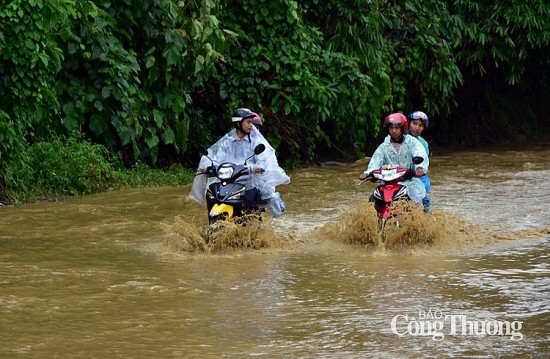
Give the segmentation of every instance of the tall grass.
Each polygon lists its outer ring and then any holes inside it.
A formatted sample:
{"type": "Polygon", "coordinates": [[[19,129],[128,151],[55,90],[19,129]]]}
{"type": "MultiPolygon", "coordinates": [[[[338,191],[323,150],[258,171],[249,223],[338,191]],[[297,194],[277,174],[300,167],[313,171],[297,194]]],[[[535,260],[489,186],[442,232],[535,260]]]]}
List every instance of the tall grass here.
{"type": "Polygon", "coordinates": [[[149,186],[176,185],[190,182],[193,178],[192,171],[179,167],[175,167],[169,170],[152,169],[141,163],[130,169],[119,169],[117,161],[102,145],[93,144],[77,136],[72,136],[68,138],[55,138],[49,141],[36,142],[28,147],[16,158],[11,158],[4,167],[4,173],[0,174],[0,202],[7,204],[16,204],[44,200],[54,200],[69,196],[84,195],[122,188],[129,188],[149,186]]]}

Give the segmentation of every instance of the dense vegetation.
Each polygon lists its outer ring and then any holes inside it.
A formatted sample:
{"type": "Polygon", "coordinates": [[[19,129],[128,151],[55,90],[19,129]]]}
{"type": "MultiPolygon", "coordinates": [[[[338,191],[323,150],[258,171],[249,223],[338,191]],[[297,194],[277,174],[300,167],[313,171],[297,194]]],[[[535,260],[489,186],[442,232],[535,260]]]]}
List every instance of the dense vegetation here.
{"type": "Polygon", "coordinates": [[[547,99],[550,92],[550,10],[545,0],[520,1],[422,0],[395,1],[287,0],[13,0],[0,4],[0,90],[0,201],[7,202],[36,197],[97,192],[129,180],[123,169],[147,165],[153,168],[194,167],[199,143],[211,143],[230,128],[229,116],[236,107],[251,107],[267,120],[265,132],[287,165],[299,164],[333,152],[351,159],[371,150],[379,142],[381,119],[391,111],[425,110],[433,120],[427,136],[438,144],[476,144],[550,138],[547,99]]]}

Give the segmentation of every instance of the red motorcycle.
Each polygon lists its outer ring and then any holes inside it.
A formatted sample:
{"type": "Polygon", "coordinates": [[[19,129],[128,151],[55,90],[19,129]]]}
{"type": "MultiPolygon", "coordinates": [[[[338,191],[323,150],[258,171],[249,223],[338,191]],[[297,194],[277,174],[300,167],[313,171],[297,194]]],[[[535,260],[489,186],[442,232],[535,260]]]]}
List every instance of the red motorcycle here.
{"type": "MultiPolygon", "coordinates": [[[[409,180],[416,176],[415,171],[411,168],[406,168],[389,164],[372,171],[360,184],[366,181],[376,182],[377,181],[382,181],[374,190],[368,201],[373,201],[379,220],[380,228],[383,227],[388,219],[396,215],[392,210],[392,203],[401,200],[410,200],[406,187],[398,182],[409,180]]],[[[424,162],[422,157],[417,156],[412,158],[415,165],[424,162]]],[[[398,220],[395,224],[399,226],[398,220]]]]}

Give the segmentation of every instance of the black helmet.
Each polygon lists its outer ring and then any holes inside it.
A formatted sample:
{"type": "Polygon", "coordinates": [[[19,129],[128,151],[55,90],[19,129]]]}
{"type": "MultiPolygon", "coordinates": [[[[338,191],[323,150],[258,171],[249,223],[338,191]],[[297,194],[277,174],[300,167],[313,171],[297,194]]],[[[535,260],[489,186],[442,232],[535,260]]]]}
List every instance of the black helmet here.
{"type": "Polygon", "coordinates": [[[250,117],[254,117],[256,114],[250,110],[246,108],[239,108],[233,113],[232,118],[232,122],[239,122],[245,119],[250,117]]]}

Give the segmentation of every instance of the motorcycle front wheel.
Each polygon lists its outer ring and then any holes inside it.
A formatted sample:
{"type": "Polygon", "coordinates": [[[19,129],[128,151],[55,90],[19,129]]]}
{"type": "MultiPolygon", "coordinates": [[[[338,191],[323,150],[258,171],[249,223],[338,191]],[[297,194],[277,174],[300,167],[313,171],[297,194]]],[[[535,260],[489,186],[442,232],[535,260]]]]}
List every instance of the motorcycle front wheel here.
{"type": "Polygon", "coordinates": [[[220,215],[209,217],[209,225],[207,229],[205,240],[207,244],[213,244],[214,242],[214,234],[220,230],[223,227],[221,222],[225,221],[226,220],[226,216],[224,214],[220,214],[220,215]]]}
{"type": "Polygon", "coordinates": [[[225,221],[226,219],[226,215],[224,214],[219,214],[221,215],[213,216],[209,216],[209,225],[215,224],[216,222],[221,221],[225,221]]]}
{"type": "Polygon", "coordinates": [[[383,219],[379,218],[378,221],[378,229],[380,234],[381,242],[384,243],[385,243],[386,239],[386,231],[387,219],[383,219]]]}

